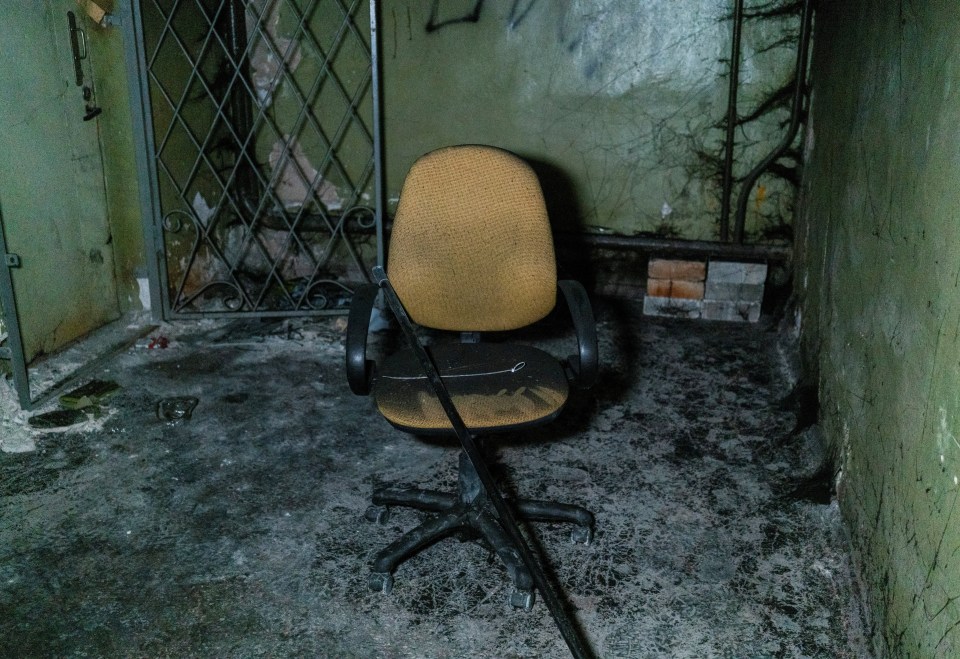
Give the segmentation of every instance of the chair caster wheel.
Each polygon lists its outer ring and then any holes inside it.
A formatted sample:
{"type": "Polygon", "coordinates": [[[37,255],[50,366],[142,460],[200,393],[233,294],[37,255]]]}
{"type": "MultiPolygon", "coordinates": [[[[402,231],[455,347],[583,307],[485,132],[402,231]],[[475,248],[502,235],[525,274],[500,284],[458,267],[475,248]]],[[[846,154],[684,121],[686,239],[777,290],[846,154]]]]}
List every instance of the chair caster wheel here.
{"type": "Polygon", "coordinates": [[[367,520],[381,525],[386,524],[390,517],[390,511],[388,507],[384,506],[371,505],[367,509],[364,515],[367,520]]]}
{"type": "Polygon", "coordinates": [[[593,529],[588,526],[580,526],[572,529],[570,536],[571,543],[588,545],[592,542],[593,536],[593,529]]]}
{"type": "Polygon", "coordinates": [[[369,574],[367,582],[370,590],[374,592],[378,592],[384,594],[389,594],[392,589],[394,580],[392,574],[388,573],[381,573],[373,572],[369,574]]]}
{"type": "Polygon", "coordinates": [[[534,602],[534,595],[533,591],[514,590],[509,596],[509,602],[512,607],[529,611],[532,609],[534,602]]]}

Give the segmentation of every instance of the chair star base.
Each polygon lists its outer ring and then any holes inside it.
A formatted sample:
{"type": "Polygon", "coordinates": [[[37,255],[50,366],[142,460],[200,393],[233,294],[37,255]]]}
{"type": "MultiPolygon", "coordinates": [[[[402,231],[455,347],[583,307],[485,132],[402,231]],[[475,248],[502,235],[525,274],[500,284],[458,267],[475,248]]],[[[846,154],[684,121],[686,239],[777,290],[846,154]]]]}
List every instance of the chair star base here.
{"type": "MultiPolygon", "coordinates": [[[[530,609],[533,604],[533,581],[518,552],[506,533],[480,483],[479,477],[466,455],[461,451],[459,469],[459,490],[458,494],[412,488],[382,487],[375,490],[372,499],[373,504],[366,513],[367,520],[383,523],[389,518],[390,506],[402,506],[437,513],[383,549],[374,557],[368,584],[372,591],[389,593],[393,584],[393,573],[399,564],[441,539],[456,533],[475,538],[498,556],[506,568],[515,588],[508,600],[516,608],[530,609]]],[[[528,499],[516,499],[509,502],[516,517],[525,521],[570,523],[575,525],[571,533],[571,541],[588,545],[592,539],[594,524],[593,513],[575,505],[528,499]]]]}

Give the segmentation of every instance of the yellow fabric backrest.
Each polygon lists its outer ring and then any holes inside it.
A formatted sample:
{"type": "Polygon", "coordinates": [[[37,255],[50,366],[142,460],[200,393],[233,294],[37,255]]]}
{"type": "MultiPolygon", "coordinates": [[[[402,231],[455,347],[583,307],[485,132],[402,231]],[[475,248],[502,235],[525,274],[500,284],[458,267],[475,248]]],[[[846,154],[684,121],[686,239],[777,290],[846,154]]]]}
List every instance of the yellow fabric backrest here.
{"type": "Polygon", "coordinates": [[[486,146],[455,146],[427,153],[415,162],[404,182],[391,234],[387,269],[389,278],[414,321],[423,326],[454,331],[499,331],[519,328],[541,319],[553,309],[556,299],[556,265],[548,217],[538,179],[528,164],[508,151],[486,146]]]}

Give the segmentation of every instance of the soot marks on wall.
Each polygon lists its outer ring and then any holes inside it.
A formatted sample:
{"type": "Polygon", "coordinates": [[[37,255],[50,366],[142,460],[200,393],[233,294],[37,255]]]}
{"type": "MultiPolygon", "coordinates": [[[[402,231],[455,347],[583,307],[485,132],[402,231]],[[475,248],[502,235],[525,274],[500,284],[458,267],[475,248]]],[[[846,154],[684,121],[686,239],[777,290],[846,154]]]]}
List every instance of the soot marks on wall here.
{"type": "MultiPolygon", "coordinates": [[[[478,23],[485,0],[472,0],[473,7],[469,12],[458,15],[455,11],[452,17],[445,17],[447,12],[441,10],[441,4],[440,0],[433,0],[430,11],[430,15],[425,27],[427,33],[434,32],[448,26],[465,23],[478,23]]],[[[448,7],[450,3],[446,3],[448,7]]]]}
{"type": "MultiPolygon", "coordinates": [[[[464,13],[459,7],[454,11],[449,10],[449,3],[445,3],[446,12],[441,7],[441,0],[433,0],[428,20],[425,27],[426,32],[431,33],[451,25],[470,23],[477,23],[480,19],[484,4],[484,0],[472,0],[472,9],[464,13]]],[[[510,29],[517,29],[541,0],[513,0],[508,14],[506,18],[506,23],[510,29]]]]}
{"type": "MultiPolygon", "coordinates": [[[[425,27],[425,32],[429,34],[450,26],[479,23],[485,0],[476,0],[471,9],[465,12],[460,8],[452,11],[447,4],[442,10],[440,0],[434,0],[425,27]]],[[[497,16],[498,23],[511,31],[519,29],[525,21],[552,20],[550,15],[553,8],[548,7],[539,0],[513,0],[508,13],[502,16],[497,16]],[[542,11],[534,12],[538,5],[542,11]]],[[[565,4],[559,8],[560,13],[556,20],[556,40],[571,54],[583,43],[586,26],[580,16],[570,16],[574,12],[565,4]]],[[[591,78],[602,63],[594,57],[584,68],[586,77],[591,78]]],[[[594,21],[601,16],[594,16],[594,21]]]]}
{"type": "MultiPolygon", "coordinates": [[[[653,233],[691,239],[716,239],[721,192],[716,155],[722,151],[730,33],[729,0],[690,4],[659,0],[639,4],[628,0],[594,0],[569,4],[523,0],[506,3],[421,3],[399,0],[384,16],[385,53],[384,80],[388,195],[395,202],[408,167],[423,153],[445,145],[471,142],[497,145],[566,172],[581,216],[557,229],[628,234],[653,233]]],[[[785,115],[777,102],[758,111],[767,93],[788,84],[795,57],[794,49],[778,43],[798,22],[792,14],[753,19],[745,41],[742,107],[749,108],[739,132],[742,175],[780,142],[785,115]]],[[[791,222],[794,188],[775,176],[767,176],[746,218],[748,237],[759,236],[765,226],[791,222]]]]}

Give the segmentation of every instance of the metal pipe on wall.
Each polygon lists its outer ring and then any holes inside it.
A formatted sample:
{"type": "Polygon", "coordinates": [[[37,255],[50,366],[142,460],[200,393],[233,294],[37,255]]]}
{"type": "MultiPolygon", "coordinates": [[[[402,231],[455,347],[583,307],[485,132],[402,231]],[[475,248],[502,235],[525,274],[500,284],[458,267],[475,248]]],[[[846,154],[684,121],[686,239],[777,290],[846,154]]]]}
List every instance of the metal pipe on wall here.
{"type": "Polygon", "coordinates": [[[735,0],[734,5],[729,76],[724,163],[723,170],[720,227],[720,241],[727,241],[729,237],[730,202],[732,197],[733,175],[733,152],[737,119],[737,99],[739,83],[739,73],[741,54],[741,42],[744,7],[744,0],[735,0]]]}
{"type": "MultiPolygon", "coordinates": [[[[629,236],[625,235],[559,231],[553,234],[554,241],[560,246],[571,247],[589,246],[601,249],[645,251],[661,255],[785,262],[792,258],[792,247],[788,244],[738,244],[730,242],[691,240],[644,235],[629,236]]],[[[378,227],[357,222],[352,223],[350,231],[360,234],[371,235],[380,230],[387,240],[392,229],[392,221],[388,219],[378,227]]]]}
{"type": "Polygon", "coordinates": [[[792,247],[787,245],[739,244],[724,242],[685,240],[647,236],[629,236],[574,233],[557,233],[554,238],[561,244],[583,244],[603,249],[649,251],[661,255],[713,258],[740,259],[754,261],[770,261],[787,262],[792,256],[792,247]]]}
{"type": "Polygon", "coordinates": [[[761,175],[768,169],[770,165],[785,153],[794,141],[800,125],[803,112],[803,106],[810,39],[812,31],[813,0],[805,0],[803,4],[795,74],[795,83],[792,100],[791,119],[787,133],[779,145],[746,176],[740,190],[735,217],[734,242],[742,245],[744,237],[745,221],[750,192],[761,175]]]}
{"type": "Polygon", "coordinates": [[[149,87],[149,69],[147,65],[140,0],[134,0],[128,3],[120,3],[118,10],[123,31],[123,39],[131,117],[143,232],[145,257],[150,293],[151,316],[154,321],[160,322],[169,315],[168,295],[163,294],[167,279],[166,262],[164,258],[164,238],[161,230],[162,222],[156,160],[152,156],[155,152],[152,111],[149,87]]]}

